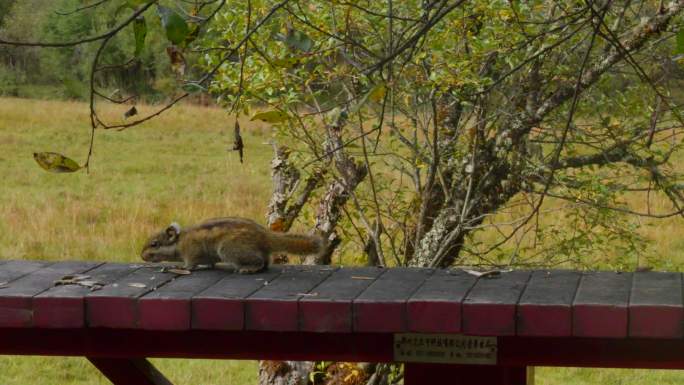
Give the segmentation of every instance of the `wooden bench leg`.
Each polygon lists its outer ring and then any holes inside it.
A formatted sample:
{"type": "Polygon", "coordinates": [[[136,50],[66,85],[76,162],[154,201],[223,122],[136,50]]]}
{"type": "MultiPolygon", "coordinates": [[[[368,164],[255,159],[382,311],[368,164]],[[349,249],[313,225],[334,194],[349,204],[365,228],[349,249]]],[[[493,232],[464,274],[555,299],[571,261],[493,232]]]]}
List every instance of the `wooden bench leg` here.
{"type": "Polygon", "coordinates": [[[89,357],[87,359],[115,385],[174,385],[148,361],[144,358],[111,358],[89,357]]]}
{"type": "Polygon", "coordinates": [[[404,384],[409,385],[437,384],[452,385],[533,385],[533,372],[525,367],[513,367],[465,365],[429,364],[411,363],[405,363],[404,384]]]}

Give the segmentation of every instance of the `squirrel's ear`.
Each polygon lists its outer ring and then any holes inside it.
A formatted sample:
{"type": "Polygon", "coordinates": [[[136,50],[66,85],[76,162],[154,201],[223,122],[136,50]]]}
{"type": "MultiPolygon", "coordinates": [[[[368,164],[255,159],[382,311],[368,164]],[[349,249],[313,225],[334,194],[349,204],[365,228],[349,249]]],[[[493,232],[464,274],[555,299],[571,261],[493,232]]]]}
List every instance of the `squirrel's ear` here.
{"type": "Polygon", "coordinates": [[[175,222],[174,222],[169,225],[165,231],[171,241],[173,241],[177,238],[179,233],[181,229],[179,224],[175,222]]]}

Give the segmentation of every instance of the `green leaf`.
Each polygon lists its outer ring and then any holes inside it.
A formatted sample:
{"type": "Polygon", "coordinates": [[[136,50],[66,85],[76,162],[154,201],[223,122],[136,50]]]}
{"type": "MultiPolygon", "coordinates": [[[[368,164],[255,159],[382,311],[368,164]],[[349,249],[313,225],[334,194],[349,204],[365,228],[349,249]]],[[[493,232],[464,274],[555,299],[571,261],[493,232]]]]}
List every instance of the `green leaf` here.
{"type": "Polygon", "coordinates": [[[142,51],[147,33],[147,29],[146,22],[143,16],[139,16],[139,17],[135,19],[133,24],[135,40],[135,51],[134,56],[139,57],[142,51]]]}
{"type": "Polygon", "coordinates": [[[284,68],[289,69],[294,67],[300,63],[301,59],[294,57],[288,57],[286,58],[281,58],[272,60],[272,64],[275,66],[284,68]]]}
{"type": "Polygon", "coordinates": [[[126,4],[130,7],[134,9],[143,4],[147,3],[150,0],[126,0],[126,4]]]}
{"type": "Polygon", "coordinates": [[[269,123],[277,123],[285,121],[289,119],[289,115],[281,110],[276,110],[269,111],[258,113],[251,117],[251,121],[260,120],[269,123]]]}
{"type": "Polygon", "coordinates": [[[77,171],[82,168],[73,160],[58,153],[50,152],[33,153],[34,160],[46,171],[57,173],[68,173],[77,171]]]}
{"type": "Polygon", "coordinates": [[[676,39],[676,54],[684,54],[684,27],[680,27],[679,31],[677,32],[676,39]]]}
{"type": "Polygon", "coordinates": [[[306,52],[310,52],[313,46],[314,42],[303,32],[292,29],[290,30],[285,38],[285,43],[289,46],[300,50],[306,52]]]}
{"type": "Polygon", "coordinates": [[[194,41],[199,36],[200,32],[201,29],[199,25],[194,24],[189,27],[189,31],[184,41],[184,45],[186,46],[194,41]]]}
{"type": "Polygon", "coordinates": [[[184,42],[189,33],[189,28],[185,20],[177,13],[171,9],[162,5],[158,5],[157,8],[162,24],[165,30],[167,39],[173,43],[178,45],[184,42]]]}
{"type": "Polygon", "coordinates": [[[183,90],[189,93],[195,93],[207,91],[204,87],[197,83],[185,83],[182,87],[183,90]]]}

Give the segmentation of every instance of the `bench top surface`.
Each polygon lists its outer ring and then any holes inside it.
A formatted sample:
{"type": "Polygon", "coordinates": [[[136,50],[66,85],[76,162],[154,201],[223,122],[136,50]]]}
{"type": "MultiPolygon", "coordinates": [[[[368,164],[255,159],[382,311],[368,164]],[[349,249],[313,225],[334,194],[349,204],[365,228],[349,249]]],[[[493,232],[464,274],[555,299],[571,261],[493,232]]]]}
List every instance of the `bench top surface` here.
{"type": "Polygon", "coordinates": [[[451,333],[488,336],[652,338],[682,339],[684,324],[684,309],[682,295],[682,277],[680,273],[646,272],[623,273],[544,270],[503,272],[493,277],[476,277],[461,270],[312,266],[274,266],[260,274],[242,275],[216,270],[200,270],[184,275],[162,270],[160,266],[121,263],[14,261],[0,261],[0,328],[48,328],[55,329],[100,328],[154,330],[175,330],[278,331],[332,333],[396,333],[400,332],[451,333]],[[80,284],[55,284],[57,280],[79,273],[80,284]]]}

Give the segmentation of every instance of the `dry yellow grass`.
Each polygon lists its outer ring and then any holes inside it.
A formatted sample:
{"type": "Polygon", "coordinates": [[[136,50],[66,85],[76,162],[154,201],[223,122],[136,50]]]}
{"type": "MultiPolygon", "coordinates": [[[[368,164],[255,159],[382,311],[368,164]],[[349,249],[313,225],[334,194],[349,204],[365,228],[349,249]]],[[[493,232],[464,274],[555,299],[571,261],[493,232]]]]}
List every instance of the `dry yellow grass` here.
{"type": "MultiPolygon", "coordinates": [[[[270,128],[247,121],[241,122],[246,148],[246,162],[240,165],[236,154],[226,151],[232,144],[232,121],[223,110],[190,106],[179,106],[146,124],[124,131],[97,131],[91,174],[51,174],[40,169],[31,157],[35,151],[56,151],[83,162],[89,141],[87,105],[83,103],[0,98],[0,259],[87,259],[107,261],[137,261],[141,241],[151,232],[173,220],[190,223],[209,217],[232,215],[250,217],[262,222],[270,192],[270,171],[271,147],[264,144],[270,137],[270,128]]],[[[108,383],[83,358],[12,357],[0,356],[0,384],[103,384],[108,383]]],[[[155,364],[177,384],[256,383],[256,363],[250,362],[193,360],[154,360],[155,364]]],[[[584,384],[681,383],[681,374],[663,371],[616,371],[561,369],[543,369],[538,371],[538,383],[551,385],[564,384],[584,384]]],[[[675,270],[684,265],[684,242],[676,236],[682,230],[681,219],[676,217],[647,226],[652,221],[643,221],[640,232],[654,241],[646,254],[658,257],[664,267],[675,270]]],[[[102,113],[117,120],[126,109],[122,106],[108,106],[102,113]]],[[[634,197],[633,207],[645,204],[634,197]]],[[[142,114],[152,108],[142,106],[142,114]]],[[[664,201],[654,204],[666,207],[664,201]]]]}
{"type": "MultiPolygon", "coordinates": [[[[232,144],[232,120],[220,109],[180,106],[146,124],[122,132],[97,130],[91,173],[51,174],[39,168],[32,158],[34,151],[57,151],[82,163],[88,148],[87,106],[82,103],[0,99],[0,179],[4,186],[0,191],[0,249],[3,258],[42,259],[60,259],[69,258],[120,261],[137,260],[141,240],[152,231],[173,221],[189,223],[210,217],[233,215],[249,217],[262,221],[270,191],[269,174],[270,146],[264,145],[269,136],[266,128],[251,122],[242,122],[246,147],[246,163],[240,164],[236,154],[227,150],[232,144]]],[[[120,115],[124,107],[110,105],[104,115],[120,115]]],[[[141,107],[143,113],[151,107],[141,107]]]]}
{"type": "MultiPolygon", "coordinates": [[[[269,128],[248,121],[242,122],[246,151],[246,162],[241,165],[236,154],[226,150],[232,145],[233,123],[221,109],[190,106],[179,106],[149,123],[124,131],[97,131],[91,173],[53,174],[45,172],[33,160],[32,153],[38,151],[57,151],[83,163],[89,141],[87,105],[83,103],[0,98],[0,259],[137,261],[142,240],[152,231],[173,221],[190,223],[209,217],[230,215],[250,217],[262,222],[270,192],[269,164],[272,147],[263,144],[270,136],[269,128]]],[[[0,384],[102,384],[109,383],[83,358],[16,357],[1,356],[0,361],[0,384]]],[[[155,360],[155,364],[176,383],[231,384],[255,383],[257,374],[255,362],[192,360],[155,360]]],[[[109,106],[103,111],[106,116],[117,117],[126,109],[122,106],[109,106]]],[[[142,106],[142,114],[153,108],[142,106]]]]}

